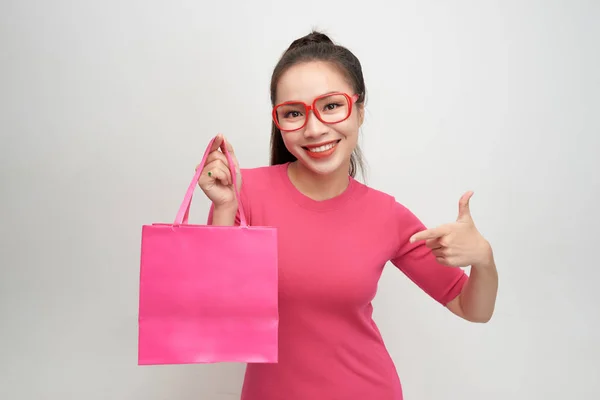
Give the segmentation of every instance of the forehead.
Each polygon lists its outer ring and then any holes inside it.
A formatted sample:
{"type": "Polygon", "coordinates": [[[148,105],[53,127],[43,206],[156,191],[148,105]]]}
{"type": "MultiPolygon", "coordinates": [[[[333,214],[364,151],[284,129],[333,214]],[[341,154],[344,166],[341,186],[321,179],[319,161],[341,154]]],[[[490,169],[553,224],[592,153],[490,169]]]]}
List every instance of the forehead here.
{"type": "Polygon", "coordinates": [[[277,88],[276,102],[279,103],[292,100],[299,100],[307,103],[312,102],[315,97],[329,92],[338,91],[347,93],[351,95],[353,91],[346,78],[342,72],[335,66],[330,63],[322,62],[308,62],[295,65],[289,68],[281,77],[278,83],[277,88]]]}

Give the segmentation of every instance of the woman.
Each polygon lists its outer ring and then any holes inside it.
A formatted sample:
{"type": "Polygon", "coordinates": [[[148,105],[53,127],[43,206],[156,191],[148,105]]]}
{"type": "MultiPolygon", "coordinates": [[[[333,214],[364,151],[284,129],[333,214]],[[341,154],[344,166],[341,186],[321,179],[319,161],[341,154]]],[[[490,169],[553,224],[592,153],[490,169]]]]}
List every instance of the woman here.
{"type": "MultiPolygon", "coordinates": [[[[279,263],[279,362],[275,364],[248,364],[242,391],[243,400],[327,400],[331,399],[402,400],[401,384],[395,368],[372,317],[372,301],[384,266],[389,260],[430,296],[458,316],[473,322],[487,322],[493,314],[497,289],[497,273],[490,244],[478,233],[469,211],[470,192],[460,199],[458,221],[427,230],[419,219],[392,197],[358,182],[354,178],[361,162],[357,139],[364,116],[365,87],[360,62],[348,49],[334,44],[325,34],[314,32],[293,42],[274,69],[271,85],[273,120],[271,142],[271,165],[239,171],[240,199],[250,225],[278,227],[279,263]],[[470,278],[459,268],[471,265],[470,278]]],[[[220,135],[215,141],[199,180],[199,185],[212,202],[209,225],[236,225],[238,206],[226,157],[219,149],[226,145],[239,172],[232,145],[220,135]]]]}

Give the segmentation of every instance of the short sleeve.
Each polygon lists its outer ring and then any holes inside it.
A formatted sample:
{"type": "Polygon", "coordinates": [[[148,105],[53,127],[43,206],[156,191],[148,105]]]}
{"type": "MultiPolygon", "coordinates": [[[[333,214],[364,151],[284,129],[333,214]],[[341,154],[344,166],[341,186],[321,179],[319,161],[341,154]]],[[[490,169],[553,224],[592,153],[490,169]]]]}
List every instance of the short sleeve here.
{"type": "Polygon", "coordinates": [[[396,252],[390,261],[412,281],[431,297],[444,306],[460,294],[464,285],[468,279],[468,275],[460,268],[450,267],[440,264],[425,243],[425,241],[420,241],[413,244],[409,242],[410,237],[417,232],[427,229],[421,221],[407,208],[396,202],[394,206],[393,214],[396,220],[397,236],[398,241],[395,248],[396,252]]]}

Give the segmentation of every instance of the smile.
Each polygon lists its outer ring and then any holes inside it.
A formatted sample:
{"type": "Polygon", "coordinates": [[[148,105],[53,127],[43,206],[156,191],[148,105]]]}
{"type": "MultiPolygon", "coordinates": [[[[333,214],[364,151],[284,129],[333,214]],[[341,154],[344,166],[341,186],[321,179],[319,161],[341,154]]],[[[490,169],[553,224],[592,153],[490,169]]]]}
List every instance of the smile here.
{"type": "Polygon", "coordinates": [[[321,158],[326,157],[332,154],[335,150],[337,146],[341,139],[335,141],[302,147],[308,152],[308,155],[314,158],[321,158]]]}

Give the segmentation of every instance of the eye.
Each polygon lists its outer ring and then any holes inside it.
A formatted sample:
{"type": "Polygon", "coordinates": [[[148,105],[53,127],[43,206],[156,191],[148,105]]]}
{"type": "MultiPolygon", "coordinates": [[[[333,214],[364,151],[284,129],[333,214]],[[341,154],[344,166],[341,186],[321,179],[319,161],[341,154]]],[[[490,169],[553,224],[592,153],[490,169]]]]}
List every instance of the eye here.
{"type": "Polygon", "coordinates": [[[298,111],[290,111],[284,114],[284,118],[297,118],[301,116],[301,113],[298,111]]]}
{"type": "Polygon", "coordinates": [[[329,103],[324,107],[324,111],[332,111],[336,109],[337,108],[342,106],[342,104],[336,103],[329,103]]]}

